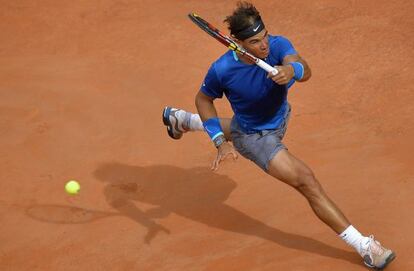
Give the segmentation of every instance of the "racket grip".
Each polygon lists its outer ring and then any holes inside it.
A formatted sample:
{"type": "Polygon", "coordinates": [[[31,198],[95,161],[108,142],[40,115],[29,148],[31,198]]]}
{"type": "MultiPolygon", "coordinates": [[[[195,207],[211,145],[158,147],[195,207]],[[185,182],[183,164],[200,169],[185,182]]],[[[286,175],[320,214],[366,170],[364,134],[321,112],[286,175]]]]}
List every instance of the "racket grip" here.
{"type": "Polygon", "coordinates": [[[257,65],[266,71],[274,75],[278,74],[278,70],[267,63],[260,59],[258,59],[258,61],[256,63],[257,65]]]}

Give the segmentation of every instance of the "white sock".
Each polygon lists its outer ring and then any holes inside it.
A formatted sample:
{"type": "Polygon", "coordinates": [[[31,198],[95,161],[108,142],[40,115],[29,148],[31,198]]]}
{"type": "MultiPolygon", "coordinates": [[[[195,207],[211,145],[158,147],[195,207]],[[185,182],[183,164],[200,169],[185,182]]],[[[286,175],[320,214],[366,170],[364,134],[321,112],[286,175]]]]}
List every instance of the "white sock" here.
{"type": "Polygon", "coordinates": [[[338,236],[343,240],[349,245],[352,246],[361,256],[361,248],[365,248],[368,243],[369,239],[369,238],[364,236],[357,230],[351,225],[348,228],[338,236]]]}
{"type": "Polygon", "coordinates": [[[186,114],[185,116],[183,125],[185,129],[187,129],[191,131],[204,131],[203,123],[202,122],[199,115],[188,112],[184,113],[186,114]]]}

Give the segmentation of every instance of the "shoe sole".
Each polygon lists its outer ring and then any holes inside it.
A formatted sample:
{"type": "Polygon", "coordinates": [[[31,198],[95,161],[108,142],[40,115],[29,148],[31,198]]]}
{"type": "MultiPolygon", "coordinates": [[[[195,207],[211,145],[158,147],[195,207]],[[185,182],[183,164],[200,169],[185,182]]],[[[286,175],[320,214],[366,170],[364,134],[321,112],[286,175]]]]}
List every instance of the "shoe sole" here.
{"type": "Polygon", "coordinates": [[[377,268],[377,270],[382,270],[391,262],[396,258],[396,255],[393,251],[387,258],[385,261],[384,265],[381,267],[377,268]]]}
{"type": "Polygon", "coordinates": [[[164,125],[168,126],[172,126],[171,125],[169,121],[169,115],[171,111],[172,108],[167,106],[167,107],[164,108],[162,115],[162,117],[164,125]]]}
{"type": "Polygon", "coordinates": [[[385,261],[385,262],[381,267],[377,267],[370,265],[369,265],[364,262],[366,266],[375,270],[381,270],[385,269],[388,265],[390,263],[396,258],[396,255],[393,251],[387,258],[385,261]]]}
{"type": "Polygon", "coordinates": [[[166,127],[167,125],[167,132],[170,137],[175,140],[177,140],[180,138],[175,138],[172,130],[173,128],[169,120],[169,116],[172,109],[172,108],[167,106],[167,107],[164,108],[162,115],[163,122],[166,127]]]}

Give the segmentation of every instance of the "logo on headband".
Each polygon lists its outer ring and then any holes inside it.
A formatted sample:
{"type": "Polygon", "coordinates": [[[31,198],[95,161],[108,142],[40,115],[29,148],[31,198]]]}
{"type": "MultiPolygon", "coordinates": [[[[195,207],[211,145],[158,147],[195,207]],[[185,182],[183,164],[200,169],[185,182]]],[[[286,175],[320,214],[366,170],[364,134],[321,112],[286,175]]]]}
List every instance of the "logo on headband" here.
{"type": "Polygon", "coordinates": [[[255,35],[261,31],[265,28],[263,21],[262,22],[261,18],[258,18],[254,23],[254,24],[240,31],[235,33],[231,33],[234,37],[240,40],[244,40],[251,37],[255,35]]]}

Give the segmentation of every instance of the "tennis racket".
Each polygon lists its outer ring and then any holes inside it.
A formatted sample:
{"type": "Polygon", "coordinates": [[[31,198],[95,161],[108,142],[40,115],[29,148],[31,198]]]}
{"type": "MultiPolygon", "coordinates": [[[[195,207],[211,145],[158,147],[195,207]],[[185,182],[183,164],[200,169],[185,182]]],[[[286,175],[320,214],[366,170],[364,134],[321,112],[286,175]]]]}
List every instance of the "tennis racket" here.
{"type": "Polygon", "coordinates": [[[215,27],[203,19],[195,13],[190,13],[188,16],[193,22],[208,34],[230,49],[236,52],[252,61],[257,65],[266,71],[274,75],[278,74],[278,70],[273,67],[267,63],[251,54],[241,47],[229,37],[221,32],[215,27]]]}

